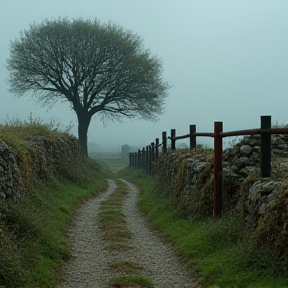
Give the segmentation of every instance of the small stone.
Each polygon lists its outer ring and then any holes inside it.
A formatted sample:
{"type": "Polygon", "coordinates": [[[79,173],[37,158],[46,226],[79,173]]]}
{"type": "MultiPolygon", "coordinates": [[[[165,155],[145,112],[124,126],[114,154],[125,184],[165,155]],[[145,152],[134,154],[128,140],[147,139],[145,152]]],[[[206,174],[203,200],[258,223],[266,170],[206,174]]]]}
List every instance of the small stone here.
{"type": "Polygon", "coordinates": [[[249,192],[249,199],[254,202],[257,200],[261,199],[261,195],[260,191],[261,183],[262,182],[258,181],[256,182],[250,187],[249,192]]]}
{"type": "Polygon", "coordinates": [[[270,181],[267,183],[263,184],[262,189],[262,191],[267,192],[271,192],[273,191],[275,187],[280,186],[280,183],[282,182],[276,181],[270,180],[272,181],[270,181]]]}
{"type": "Polygon", "coordinates": [[[250,160],[254,162],[255,163],[259,163],[260,161],[260,157],[259,153],[253,152],[250,157],[250,160]]]}
{"type": "Polygon", "coordinates": [[[240,156],[239,161],[242,165],[242,166],[246,166],[250,164],[250,161],[248,157],[241,157],[240,156]]]}
{"type": "Polygon", "coordinates": [[[251,146],[255,146],[259,145],[259,140],[255,139],[251,139],[250,143],[248,144],[251,146]]]}
{"type": "Polygon", "coordinates": [[[276,191],[273,191],[272,193],[268,195],[268,203],[270,203],[276,200],[276,198],[278,194],[276,191]]]}
{"type": "Polygon", "coordinates": [[[242,175],[247,176],[255,172],[256,170],[257,172],[257,168],[256,168],[253,166],[247,166],[243,168],[239,171],[242,175]]]}
{"type": "Polygon", "coordinates": [[[253,151],[258,152],[260,152],[261,148],[260,146],[255,146],[253,149],[253,151]]]}
{"type": "Polygon", "coordinates": [[[262,203],[260,207],[258,212],[260,215],[264,215],[266,212],[267,203],[262,203]]]}
{"type": "Polygon", "coordinates": [[[251,153],[252,149],[249,145],[242,145],[240,148],[240,152],[243,154],[248,155],[251,153]]]}

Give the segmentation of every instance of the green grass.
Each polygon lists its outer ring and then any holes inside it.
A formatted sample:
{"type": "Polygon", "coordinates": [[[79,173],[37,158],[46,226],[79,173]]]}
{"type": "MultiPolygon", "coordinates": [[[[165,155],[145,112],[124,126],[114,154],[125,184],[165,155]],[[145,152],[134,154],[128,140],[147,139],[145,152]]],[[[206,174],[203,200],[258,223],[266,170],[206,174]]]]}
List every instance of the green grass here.
{"type": "Polygon", "coordinates": [[[115,273],[128,274],[135,274],[135,272],[145,269],[142,266],[130,260],[126,259],[118,259],[109,264],[110,269],[115,273]]]}
{"type": "Polygon", "coordinates": [[[16,118],[10,119],[5,119],[5,123],[0,123],[0,132],[1,140],[5,142],[12,147],[23,154],[27,154],[27,149],[29,149],[29,141],[27,141],[27,138],[33,136],[44,136],[47,138],[52,138],[61,134],[68,136],[69,128],[67,126],[65,133],[60,132],[59,129],[60,124],[53,120],[46,124],[40,119],[32,119],[32,115],[28,120],[21,120],[16,118]]]}
{"type": "Polygon", "coordinates": [[[2,229],[0,236],[0,274],[0,283],[6,287],[53,287],[57,279],[57,271],[63,261],[69,259],[69,246],[66,235],[66,230],[70,223],[72,215],[79,204],[84,199],[100,192],[106,186],[106,182],[96,177],[94,182],[88,182],[86,186],[80,187],[76,184],[64,179],[59,180],[55,179],[46,183],[38,183],[31,192],[30,196],[16,203],[10,202],[1,206],[1,214],[0,221],[2,229]]]}
{"type": "Polygon", "coordinates": [[[125,184],[121,181],[115,180],[117,184],[116,190],[110,195],[108,199],[100,203],[99,218],[100,228],[103,234],[103,237],[108,243],[107,249],[110,251],[129,249],[128,241],[131,237],[131,232],[127,229],[125,216],[122,212],[123,202],[127,193],[127,188],[125,184]]]}
{"type": "Polygon", "coordinates": [[[17,201],[10,199],[0,202],[0,287],[53,287],[57,281],[59,268],[63,262],[69,258],[69,245],[66,234],[74,212],[84,200],[98,194],[106,188],[107,184],[104,178],[105,176],[96,162],[79,155],[76,161],[77,165],[68,165],[64,163],[50,178],[40,179],[34,175],[29,163],[31,159],[29,141],[29,136],[41,135],[53,140],[63,135],[50,125],[44,125],[39,121],[30,120],[29,124],[14,119],[13,122],[0,125],[0,139],[14,148],[20,160],[21,169],[27,170],[23,176],[30,179],[24,179],[25,191],[17,201]]]}
{"type": "Polygon", "coordinates": [[[114,277],[110,279],[109,278],[108,284],[111,285],[113,286],[111,287],[128,288],[153,288],[153,286],[151,280],[139,274],[133,274],[129,275],[123,275],[114,277]]]}
{"type": "Polygon", "coordinates": [[[152,287],[151,280],[139,274],[139,273],[143,268],[142,266],[128,259],[119,259],[119,253],[128,250],[132,248],[130,241],[132,235],[126,224],[126,218],[122,211],[123,203],[128,192],[127,191],[128,187],[120,180],[115,179],[117,186],[116,190],[111,194],[107,200],[101,202],[100,205],[99,218],[100,228],[103,234],[103,239],[107,240],[107,245],[106,249],[115,256],[115,260],[109,264],[111,270],[116,276],[109,279],[108,284],[112,285],[112,287],[119,287],[126,288],[124,287],[147,288],[152,287]],[[119,274],[125,274],[120,276],[119,274]]]}
{"type": "Polygon", "coordinates": [[[104,168],[111,172],[116,173],[129,165],[129,159],[126,158],[126,159],[121,158],[121,154],[119,153],[94,153],[89,156],[94,159],[104,168]]]}
{"type": "Polygon", "coordinates": [[[125,178],[139,185],[142,192],[139,202],[140,207],[147,215],[152,226],[161,230],[164,236],[172,241],[183,260],[195,273],[205,287],[288,287],[288,276],[281,262],[277,261],[275,256],[270,251],[267,247],[256,247],[251,239],[250,234],[241,221],[238,213],[225,215],[217,221],[211,218],[199,220],[185,218],[168,196],[168,194],[159,187],[153,177],[145,175],[144,172],[127,169],[121,173],[121,177],[125,178]]]}

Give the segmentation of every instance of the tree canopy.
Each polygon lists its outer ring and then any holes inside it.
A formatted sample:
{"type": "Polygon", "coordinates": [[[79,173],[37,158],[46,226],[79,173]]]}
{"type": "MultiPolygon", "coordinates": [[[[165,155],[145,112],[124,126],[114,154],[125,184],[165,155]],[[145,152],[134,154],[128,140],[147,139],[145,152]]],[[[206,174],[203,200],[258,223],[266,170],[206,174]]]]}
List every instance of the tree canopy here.
{"type": "Polygon", "coordinates": [[[99,112],[102,117],[120,121],[121,116],[156,121],[163,110],[163,106],[169,86],[162,78],[162,63],[156,56],[152,56],[149,50],[144,48],[143,41],[137,34],[113,23],[102,24],[97,20],[72,20],[60,18],[56,20],[46,20],[39,24],[31,24],[29,29],[21,32],[19,39],[13,40],[10,47],[10,56],[6,63],[10,72],[9,77],[10,91],[18,96],[22,96],[27,92],[32,92],[32,96],[38,101],[48,105],[61,99],[68,101],[76,113],[78,120],[78,131],[79,141],[83,151],[87,154],[87,135],[92,115],[99,112]]]}

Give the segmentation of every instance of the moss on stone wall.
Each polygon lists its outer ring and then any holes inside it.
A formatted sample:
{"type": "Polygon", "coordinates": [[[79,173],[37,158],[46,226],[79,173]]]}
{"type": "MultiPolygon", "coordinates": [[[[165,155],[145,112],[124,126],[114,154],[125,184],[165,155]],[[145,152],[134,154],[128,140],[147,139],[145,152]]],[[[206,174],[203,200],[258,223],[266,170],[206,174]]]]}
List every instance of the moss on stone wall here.
{"type": "MultiPolygon", "coordinates": [[[[272,169],[271,177],[263,179],[260,175],[259,155],[260,147],[260,137],[246,137],[234,146],[224,151],[223,156],[223,191],[222,200],[223,213],[232,211],[239,214],[239,218],[246,222],[248,229],[251,229],[251,237],[255,240],[255,244],[268,245],[270,250],[277,254],[287,265],[288,261],[288,250],[287,246],[288,236],[288,226],[287,222],[288,216],[288,164],[287,160],[288,140],[286,136],[279,135],[272,137],[272,169]]],[[[168,151],[160,157],[155,166],[157,178],[162,186],[167,187],[176,203],[188,217],[200,217],[213,216],[213,189],[214,182],[213,169],[213,151],[202,149],[198,147],[197,151],[182,150],[168,151]]]]}
{"type": "Polygon", "coordinates": [[[77,161],[80,161],[80,151],[77,139],[69,134],[55,131],[44,125],[37,125],[33,127],[27,125],[18,125],[17,127],[11,126],[0,126],[0,199],[17,198],[27,192],[31,187],[34,178],[41,179],[47,179],[53,177],[56,173],[60,173],[64,166],[77,166],[77,161]]]}

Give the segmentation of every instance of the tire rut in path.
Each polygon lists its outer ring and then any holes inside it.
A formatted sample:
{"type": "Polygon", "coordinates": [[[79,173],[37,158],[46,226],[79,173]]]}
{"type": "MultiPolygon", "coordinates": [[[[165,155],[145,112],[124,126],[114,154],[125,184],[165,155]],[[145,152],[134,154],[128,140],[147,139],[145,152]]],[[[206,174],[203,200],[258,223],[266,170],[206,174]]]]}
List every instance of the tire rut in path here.
{"type": "Polygon", "coordinates": [[[68,235],[69,241],[72,246],[71,253],[71,257],[63,268],[62,281],[55,286],[59,288],[79,288],[89,288],[100,288],[102,284],[106,282],[109,260],[109,252],[105,249],[106,245],[101,236],[101,232],[98,226],[98,215],[100,203],[105,200],[115,191],[116,187],[115,181],[108,180],[108,187],[106,191],[99,196],[85,202],[78,211],[75,216],[72,226],[69,231],[68,235]]]}
{"type": "Polygon", "coordinates": [[[175,254],[172,245],[161,240],[156,233],[148,228],[146,220],[138,209],[137,202],[139,195],[139,189],[133,184],[125,180],[121,179],[127,185],[128,193],[124,202],[123,211],[126,217],[127,227],[132,232],[132,237],[129,243],[131,249],[117,253],[109,253],[106,248],[107,244],[103,239],[101,231],[99,227],[98,218],[99,209],[101,202],[107,199],[115,190],[117,186],[113,180],[108,180],[108,189],[101,195],[84,203],[77,213],[74,221],[68,235],[72,246],[71,257],[63,268],[63,274],[62,281],[56,287],[66,288],[71,287],[104,288],[109,287],[106,283],[114,275],[108,265],[118,259],[126,259],[135,262],[145,268],[139,272],[144,276],[148,277],[152,280],[154,288],[191,288],[200,287],[181,263],[175,254]]]}
{"type": "Polygon", "coordinates": [[[168,287],[179,288],[190,287],[188,288],[200,287],[192,277],[176,255],[172,245],[160,239],[156,232],[150,229],[147,224],[147,221],[139,210],[137,204],[140,191],[135,185],[125,180],[121,180],[129,187],[129,193],[124,204],[123,211],[126,217],[127,225],[128,229],[132,232],[132,242],[134,250],[133,256],[131,255],[130,259],[140,264],[146,268],[143,272],[143,274],[151,279],[155,288],[161,288],[168,287]]]}

